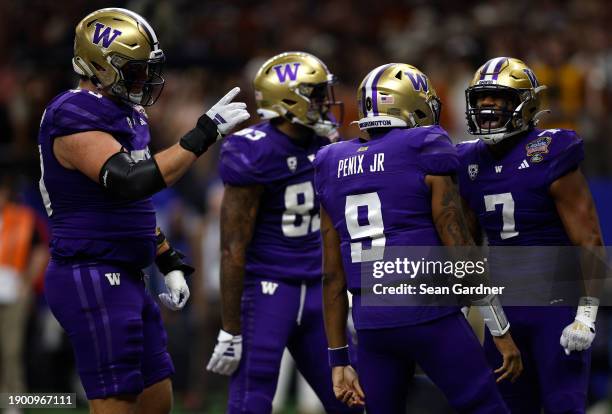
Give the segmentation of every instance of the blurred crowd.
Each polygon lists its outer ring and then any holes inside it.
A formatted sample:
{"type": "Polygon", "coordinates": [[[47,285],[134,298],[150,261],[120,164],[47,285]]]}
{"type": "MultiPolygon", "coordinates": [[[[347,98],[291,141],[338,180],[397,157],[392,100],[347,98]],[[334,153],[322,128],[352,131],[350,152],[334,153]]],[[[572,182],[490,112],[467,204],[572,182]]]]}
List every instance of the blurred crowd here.
{"type": "MultiPolygon", "coordinates": [[[[518,56],[533,68],[541,83],[548,85],[545,106],[553,112],[541,122],[544,127],[575,128],[585,141],[586,159],[583,167],[587,176],[599,184],[602,194],[612,194],[612,140],[608,135],[612,125],[612,37],[607,26],[612,19],[612,3],[606,0],[495,0],[491,1],[361,0],[264,0],[214,0],[202,2],[190,0],[138,0],[109,2],[97,0],[38,0],[20,1],[0,0],[0,175],[11,176],[11,185],[21,203],[31,206],[46,220],[38,194],[39,162],[37,135],[42,111],[52,96],[77,85],[71,64],[74,25],[86,14],[101,7],[118,6],[129,8],[145,16],[156,31],[167,57],[166,86],[159,101],[148,110],[155,152],[170,145],[191,128],[199,115],[234,85],[242,86],[241,100],[246,100],[253,115],[249,122],[257,122],[251,82],[262,61],[284,50],[304,50],[319,56],[341,80],[334,90],[345,106],[342,136],[355,137],[360,131],[349,123],[357,119],[356,90],[361,79],[374,67],[389,62],[411,63],[428,74],[443,102],[442,124],[457,142],[468,138],[465,122],[465,89],[478,66],[494,56],[518,56]]],[[[223,190],[216,173],[217,147],[206,153],[180,183],[153,198],[158,208],[158,221],[171,241],[188,255],[198,270],[192,279],[192,298],[186,312],[165,314],[171,350],[177,369],[175,386],[181,405],[199,410],[224,392],[225,380],[205,374],[203,366],[212,349],[219,323],[218,270],[219,208],[223,190]]],[[[65,390],[77,382],[69,369],[60,368],[73,362],[66,340],[45,307],[40,288],[33,281],[24,358],[28,389],[44,391],[65,390]]],[[[598,334],[594,359],[593,401],[612,395],[609,389],[612,340],[604,328],[598,334]]],[[[612,229],[603,227],[604,237],[612,237],[612,229]]],[[[598,196],[612,206],[611,197],[598,196]]],[[[604,216],[602,226],[612,221],[604,216]]]]}

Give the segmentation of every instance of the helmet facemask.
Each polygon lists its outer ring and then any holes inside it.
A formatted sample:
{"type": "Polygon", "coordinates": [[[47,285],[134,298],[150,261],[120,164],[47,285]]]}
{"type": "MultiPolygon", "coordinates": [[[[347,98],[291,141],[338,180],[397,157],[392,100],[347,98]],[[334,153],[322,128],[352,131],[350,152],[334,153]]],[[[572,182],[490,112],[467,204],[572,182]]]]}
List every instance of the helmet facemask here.
{"type": "MultiPolygon", "coordinates": [[[[426,101],[432,112],[433,116],[433,125],[439,125],[441,115],[442,105],[441,100],[437,96],[433,95],[426,101]]],[[[415,113],[420,118],[426,118],[426,114],[415,113]]],[[[414,126],[421,126],[418,119],[414,121],[414,126]]],[[[416,112],[421,112],[420,110],[416,112]]]]}
{"type": "Polygon", "coordinates": [[[530,127],[530,122],[524,122],[523,108],[533,99],[529,90],[522,90],[499,85],[477,85],[466,89],[466,114],[468,125],[468,132],[472,135],[488,137],[484,141],[489,144],[494,144],[506,138],[526,130],[530,127]],[[478,100],[491,98],[488,103],[478,103],[478,100]],[[507,106],[499,105],[494,101],[504,101],[507,106]]]}
{"type": "Polygon", "coordinates": [[[337,133],[337,128],[341,125],[344,114],[344,107],[342,102],[335,100],[333,85],[337,81],[334,76],[330,74],[330,81],[316,84],[303,83],[299,84],[294,90],[295,93],[305,100],[308,104],[308,108],[305,116],[305,120],[301,120],[289,112],[286,115],[292,122],[301,124],[311,129],[318,135],[333,138],[337,133]],[[337,115],[334,115],[332,109],[337,109],[337,115]]]}
{"type": "Polygon", "coordinates": [[[163,67],[165,62],[165,58],[162,53],[161,56],[146,60],[129,60],[115,54],[110,60],[111,65],[117,70],[119,76],[117,81],[110,87],[110,92],[122,100],[131,103],[144,106],[149,106],[154,104],[162,92],[165,81],[162,75],[163,67]]]}

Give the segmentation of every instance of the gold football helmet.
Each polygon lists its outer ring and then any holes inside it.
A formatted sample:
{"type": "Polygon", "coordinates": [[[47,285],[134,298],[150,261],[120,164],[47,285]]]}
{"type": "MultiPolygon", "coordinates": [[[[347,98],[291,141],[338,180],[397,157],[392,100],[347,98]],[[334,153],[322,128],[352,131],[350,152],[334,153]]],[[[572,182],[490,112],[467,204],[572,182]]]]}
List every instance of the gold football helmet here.
{"type": "Polygon", "coordinates": [[[384,127],[409,127],[407,128],[439,124],[441,104],[433,87],[427,76],[414,66],[401,63],[390,63],[376,68],[366,75],[359,87],[357,93],[359,116],[358,126],[361,130],[384,127]]]}
{"type": "Polygon", "coordinates": [[[332,85],[336,82],[336,78],[322,61],[313,55],[303,52],[286,52],[277,55],[266,61],[258,71],[253,82],[258,115],[264,119],[283,117],[292,122],[303,125],[313,130],[317,135],[331,137],[335,134],[341,120],[336,120],[330,111],[332,106],[339,106],[342,118],[343,103],[335,101],[332,85]]]}
{"type": "Polygon", "coordinates": [[[132,11],[120,8],[104,8],[89,14],[77,25],[74,46],[73,67],[76,73],[91,80],[97,87],[125,101],[145,106],[152,105],[158,98],[163,88],[164,82],[162,71],[165,57],[154,31],[145,19],[132,11]]]}
{"type": "Polygon", "coordinates": [[[548,110],[540,110],[540,104],[539,93],[547,87],[540,85],[532,70],[522,61],[514,58],[497,57],[488,61],[478,69],[466,92],[466,114],[469,133],[478,137],[488,144],[495,144],[506,138],[527,130],[536,125],[540,116],[548,110]],[[502,98],[509,103],[508,108],[500,108],[487,105],[477,105],[478,99],[486,97],[502,98]]]}

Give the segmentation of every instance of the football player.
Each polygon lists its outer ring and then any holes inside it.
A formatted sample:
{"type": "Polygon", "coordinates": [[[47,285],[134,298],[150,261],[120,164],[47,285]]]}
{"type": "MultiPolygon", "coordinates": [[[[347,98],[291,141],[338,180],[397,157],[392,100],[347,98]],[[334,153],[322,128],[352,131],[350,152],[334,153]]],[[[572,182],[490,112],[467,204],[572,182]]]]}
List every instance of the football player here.
{"type": "MultiPolygon", "coordinates": [[[[470,134],[480,138],[459,144],[460,165],[458,171],[460,192],[465,202],[469,224],[475,237],[480,233],[479,226],[485,232],[490,246],[579,246],[585,252],[592,251],[595,258],[602,242],[597,213],[586,181],[579,168],[583,155],[583,143],[574,131],[558,129],[541,130],[535,127],[540,114],[540,94],[545,87],[539,83],[531,69],[518,59],[497,56],[478,69],[466,92],[466,114],[470,134]]],[[[513,413],[540,413],[542,408],[548,413],[584,413],[590,365],[590,346],[594,337],[598,300],[592,291],[579,299],[577,311],[570,306],[542,307],[519,306],[506,308],[516,342],[523,355],[525,370],[518,382],[500,384],[502,394],[513,413]]],[[[553,290],[536,280],[551,268],[556,275],[561,271],[578,274],[580,266],[572,267],[571,254],[559,253],[550,262],[546,249],[531,248],[529,256],[523,249],[522,257],[511,264],[513,284],[548,292],[553,290]],[[566,265],[559,266],[561,256],[566,265]]],[[[499,357],[493,351],[491,337],[487,334],[484,346],[491,364],[499,364],[499,357]]],[[[499,253],[496,261],[507,262],[511,251],[491,250],[499,253]]],[[[550,298],[562,305],[561,299],[550,298]]],[[[496,272],[490,275],[495,280],[496,272]]]]}
{"type": "Polygon", "coordinates": [[[176,144],[152,157],[149,151],[150,132],[144,106],[152,105],[160,95],[164,82],[162,75],[164,55],[154,31],[143,17],[126,9],[106,8],[90,13],[76,27],[73,66],[80,79],[78,87],[60,94],[51,101],[43,114],[39,135],[41,166],[40,189],[52,226],[51,259],[46,272],[45,295],[51,310],[71,339],[81,381],[89,400],[91,413],[167,413],[171,410],[172,396],[170,377],[174,369],[166,347],[166,337],[157,305],[146,292],[141,271],[155,260],[165,279],[167,290],[159,299],[171,309],[181,309],[190,295],[183,275],[192,271],[157,229],[151,195],[174,183],[206,149],[236,125],[249,117],[244,103],[230,103],[240,89],[235,88],[198,120],[196,126],[176,144]]]}
{"type": "Polygon", "coordinates": [[[300,52],[286,52],[273,57],[264,63],[255,76],[254,87],[258,113],[265,121],[234,134],[225,141],[221,149],[220,174],[225,186],[221,215],[221,268],[222,330],[207,369],[223,375],[231,375],[228,408],[228,413],[270,413],[283,351],[287,347],[296,361],[296,366],[312,387],[329,413],[346,412],[350,409],[334,398],[329,376],[321,299],[321,257],[319,203],[314,191],[312,163],[316,152],[331,141],[327,137],[335,135],[336,125],[330,111],[334,102],[332,84],[335,78],[323,62],[311,54],[300,52]]]}
{"type": "MultiPolygon", "coordinates": [[[[377,67],[365,77],[358,89],[359,125],[367,137],[332,144],[320,150],[315,159],[315,179],[317,193],[321,201],[321,231],[323,242],[324,310],[334,390],[338,398],[350,405],[365,405],[368,414],[405,412],[406,390],[417,363],[444,393],[455,410],[462,413],[505,413],[507,409],[495,385],[495,379],[477,339],[457,306],[367,306],[362,303],[361,280],[362,264],[383,259],[385,249],[394,246],[474,246],[467,230],[456,188],[451,178],[458,163],[457,154],[446,132],[439,126],[440,102],[427,76],[412,65],[393,63],[377,67]],[[353,295],[353,320],[357,331],[358,377],[350,364],[344,334],[348,311],[347,288],[353,295]],[[339,167],[353,157],[361,157],[362,168],[353,168],[352,174],[339,167]]],[[[484,313],[504,360],[497,372],[500,380],[516,378],[522,369],[520,355],[513,342],[502,309],[497,307],[495,297],[487,297],[479,308],[484,313]]]]}

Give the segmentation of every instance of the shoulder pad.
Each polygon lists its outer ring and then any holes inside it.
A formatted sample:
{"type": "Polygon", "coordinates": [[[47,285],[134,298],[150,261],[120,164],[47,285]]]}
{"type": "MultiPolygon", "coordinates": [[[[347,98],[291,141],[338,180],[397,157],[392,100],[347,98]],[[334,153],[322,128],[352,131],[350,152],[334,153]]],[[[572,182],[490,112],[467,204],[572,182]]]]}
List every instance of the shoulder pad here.
{"type": "Polygon", "coordinates": [[[547,177],[547,181],[551,183],[566,174],[570,171],[577,168],[584,158],[584,153],[583,140],[572,130],[556,129],[542,131],[525,145],[525,149],[527,158],[530,163],[545,163],[547,177]]]}
{"type": "Polygon", "coordinates": [[[220,175],[224,183],[232,185],[240,186],[253,185],[265,182],[263,165],[265,164],[266,143],[260,142],[260,140],[265,140],[265,132],[256,130],[251,128],[246,128],[225,138],[220,150],[219,171],[220,175]]]}
{"type": "Polygon", "coordinates": [[[456,149],[445,130],[440,127],[427,129],[423,131],[424,135],[421,142],[419,157],[419,161],[423,169],[427,174],[440,175],[454,174],[459,164],[458,154],[456,149]]]}
{"type": "Polygon", "coordinates": [[[125,116],[125,110],[110,100],[95,92],[83,90],[71,90],[58,97],[50,106],[53,110],[52,127],[50,133],[50,137],[69,135],[81,132],[92,131],[96,130],[110,132],[121,131],[129,126],[126,122],[124,126],[125,116]]]}

